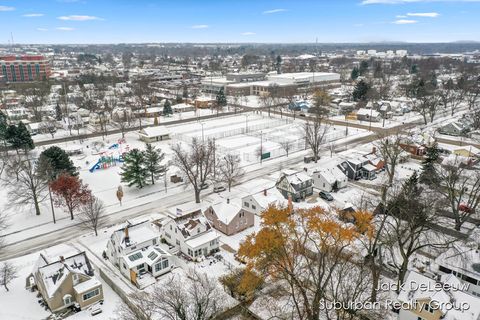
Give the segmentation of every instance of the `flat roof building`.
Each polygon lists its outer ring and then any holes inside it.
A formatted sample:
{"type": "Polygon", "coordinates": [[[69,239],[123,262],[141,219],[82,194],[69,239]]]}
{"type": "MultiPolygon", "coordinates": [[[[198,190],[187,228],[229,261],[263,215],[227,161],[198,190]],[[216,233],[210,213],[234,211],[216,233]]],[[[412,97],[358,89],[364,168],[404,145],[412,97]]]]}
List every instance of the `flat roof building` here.
{"type": "Polygon", "coordinates": [[[51,69],[49,60],[43,56],[39,55],[10,55],[8,56],[0,56],[0,82],[11,82],[15,83],[24,82],[30,82],[34,81],[45,80],[49,78],[51,74],[51,69]]]}

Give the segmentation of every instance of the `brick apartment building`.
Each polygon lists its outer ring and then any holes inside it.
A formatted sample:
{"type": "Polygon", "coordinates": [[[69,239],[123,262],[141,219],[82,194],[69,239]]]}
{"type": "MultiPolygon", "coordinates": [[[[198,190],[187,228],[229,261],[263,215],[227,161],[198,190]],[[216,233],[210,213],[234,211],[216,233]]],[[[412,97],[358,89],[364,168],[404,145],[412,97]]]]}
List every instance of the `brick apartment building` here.
{"type": "Polygon", "coordinates": [[[44,57],[40,55],[10,55],[8,56],[0,56],[0,82],[15,83],[28,82],[49,79],[51,72],[50,62],[44,57]]]}

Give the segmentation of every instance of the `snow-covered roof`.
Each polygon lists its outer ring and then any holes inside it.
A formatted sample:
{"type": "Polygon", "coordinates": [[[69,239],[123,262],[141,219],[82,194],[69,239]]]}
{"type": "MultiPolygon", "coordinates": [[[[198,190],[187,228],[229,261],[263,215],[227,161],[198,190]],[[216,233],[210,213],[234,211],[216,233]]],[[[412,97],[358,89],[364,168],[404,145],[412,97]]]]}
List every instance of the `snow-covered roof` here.
{"type": "Polygon", "coordinates": [[[460,246],[453,246],[453,247],[441,255],[435,260],[436,264],[441,265],[460,272],[465,275],[472,277],[476,279],[480,279],[480,254],[476,248],[471,248],[460,246]]]}
{"type": "Polygon", "coordinates": [[[285,205],[287,201],[285,199],[282,195],[278,190],[277,188],[273,188],[251,195],[254,200],[258,203],[258,205],[264,209],[271,205],[276,205],[280,206],[285,205]]]}
{"type": "Polygon", "coordinates": [[[410,271],[397,299],[404,303],[412,303],[415,301],[424,300],[437,302],[443,315],[442,319],[449,320],[478,320],[480,316],[480,298],[459,290],[458,281],[451,277],[444,277],[442,280],[443,284],[448,283],[453,288],[448,291],[439,286],[436,281],[414,271],[410,271]],[[448,308],[449,303],[454,303],[454,305],[465,304],[470,308],[448,308]]]}
{"type": "Polygon", "coordinates": [[[220,236],[215,230],[211,229],[199,235],[191,238],[186,241],[185,240],[185,244],[194,249],[216,239],[220,238],[220,236]]]}
{"type": "Polygon", "coordinates": [[[83,293],[97,287],[101,285],[101,283],[97,278],[93,277],[76,285],[74,287],[75,292],[79,293],[83,293]]]}
{"type": "Polygon", "coordinates": [[[293,170],[284,170],[283,173],[285,177],[286,177],[290,184],[297,185],[310,180],[313,179],[303,171],[298,172],[293,170]]]}
{"type": "Polygon", "coordinates": [[[162,136],[170,134],[170,130],[167,127],[163,126],[157,126],[153,127],[147,127],[143,129],[139,132],[139,134],[147,137],[155,137],[162,136]]]}
{"type": "Polygon", "coordinates": [[[379,117],[380,113],[375,110],[371,109],[360,108],[357,112],[357,115],[364,115],[374,117],[379,117]]]}
{"type": "Polygon", "coordinates": [[[151,266],[163,258],[171,257],[171,255],[159,247],[157,246],[151,246],[146,249],[140,249],[130,253],[122,257],[123,260],[127,265],[130,269],[141,264],[145,263],[150,266],[151,266]]]}
{"type": "Polygon", "coordinates": [[[49,298],[53,297],[55,293],[70,273],[78,273],[93,277],[93,269],[91,264],[84,251],[77,254],[52,263],[42,266],[37,271],[44,284],[46,292],[49,298]]]}
{"type": "Polygon", "coordinates": [[[123,248],[127,247],[132,246],[150,241],[159,237],[159,234],[153,228],[150,221],[145,221],[135,224],[128,222],[126,224],[123,228],[116,230],[112,235],[116,242],[123,248]],[[125,239],[128,231],[128,241],[125,239]]]}
{"type": "Polygon", "coordinates": [[[220,221],[226,224],[229,224],[235,217],[241,209],[241,207],[236,204],[223,202],[220,202],[215,204],[211,206],[217,217],[220,221]]]}

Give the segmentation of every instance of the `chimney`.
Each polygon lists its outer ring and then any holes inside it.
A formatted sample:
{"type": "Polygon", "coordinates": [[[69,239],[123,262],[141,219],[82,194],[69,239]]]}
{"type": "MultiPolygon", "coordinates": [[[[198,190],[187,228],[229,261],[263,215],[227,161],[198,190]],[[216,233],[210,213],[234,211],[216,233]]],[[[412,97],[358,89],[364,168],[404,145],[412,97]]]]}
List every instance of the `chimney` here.
{"type": "Polygon", "coordinates": [[[372,152],[370,153],[375,154],[376,154],[377,150],[375,146],[372,147],[372,152]]]}
{"type": "Polygon", "coordinates": [[[267,189],[264,189],[263,191],[263,195],[266,196],[267,196],[267,189]]]}
{"type": "Polygon", "coordinates": [[[129,235],[128,226],[127,227],[126,226],[124,231],[125,237],[125,242],[128,242],[129,240],[129,235]]]}
{"type": "Polygon", "coordinates": [[[227,204],[229,204],[230,203],[230,199],[228,197],[227,199],[227,204]]]}
{"type": "Polygon", "coordinates": [[[59,259],[60,257],[60,261],[62,264],[66,262],[65,261],[64,256],[60,256],[59,259]]]}
{"type": "Polygon", "coordinates": [[[293,211],[293,207],[292,198],[290,194],[288,197],[288,206],[287,206],[291,214],[293,211]]]}

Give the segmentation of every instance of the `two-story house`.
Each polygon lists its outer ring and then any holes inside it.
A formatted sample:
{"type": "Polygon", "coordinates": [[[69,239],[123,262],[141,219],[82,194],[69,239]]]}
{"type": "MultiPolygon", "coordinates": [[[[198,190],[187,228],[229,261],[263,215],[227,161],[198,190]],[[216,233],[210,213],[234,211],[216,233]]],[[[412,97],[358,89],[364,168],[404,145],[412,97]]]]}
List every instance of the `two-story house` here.
{"type": "Polygon", "coordinates": [[[94,275],[94,269],[85,252],[80,252],[68,257],[60,256],[58,260],[52,261],[45,255],[41,254],[37,261],[33,270],[27,279],[27,287],[36,288],[46,304],[52,312],[58,312],[75,305],[78,308],[83,309],[99,301],[104,299],[102,284],[94,275]]]}
{"type": "Polygon", "coordinates": [[[215,229],[229,236],[235,234],[253,226],[255,214],[249,211],[244,209],[239,205],[231,202],[229,199],[209,206],[204,212],[205,217],[207,218],[215,229]]]}
{"type": "Polygon", "coordinates": [[[305,199],[313,194],[313,179],[308,175],[304,172],[298,172],[291,170],[284,170],[277,181],[276,186],[285,199],[291,198],[293,201],[297,202],[305,199]]]}
{"type": "Polygon", "coordinates": [[[172,255],[160,247],[160,232],[156,230],[150,221],[144,221],[139,223],[135,223],[127,222],[124,227],[113,232],[107,244],[107,248],[105,252],[106,258],[120,270],[121,274],[139,287],[143,288],[154,282],[155,278],[170,271],[173,266],[172,255]]]}
{"type": "Polygon", "coordinates": [[[185,213],[179,212],[175,215],[171,215],[165,221],[163,229],[163,235],[166,242],[175,247],[181,252],[189,258],[193,260],[197,260],[216,252],[219,250],[219,240],[220,236],[211,226],[207,218],[202,213],[202,209],[185,213]]]}
{"type": "Polygon", "coordinates": [[[251,212],[258,216],[270,206],[275,206],[282,207],[287,205],[287,202],[283,196],[277,188],[273,188],[269,189],[265,189],[261,192],[251,194],[246,196],[241,199],[242,204],[242,208],[247,211],[251,212]]]}
{"type": "Polygon", "coordinates": [[[397,308],[399,320],[480,320],[480,299],[463,291],[463,287],[456,277],[452,275],[445,276],[438,280],[434,280],[414,271],[410,270],[398,296],[399,308],[397,308]]]}
{"type": "Polygon", "coordinates": [[[320,190],[330,192],[338,190],[347,186],[348,180],[347,176],[337,167],[333,165],[325,165],[314,170],[312,174],[313,183],[314,187],[320,190]]]}
{"type": "Polygon", "coordinates": [[[468,292],[480,298],[480,255],[479,248],[468,248],[460,246],[455,246],[448,250],[436,258],[435,263],[438,267],[438,272],[440,275],[447,274],[454,274],[461,282],[468,284],[468,292]]]}

